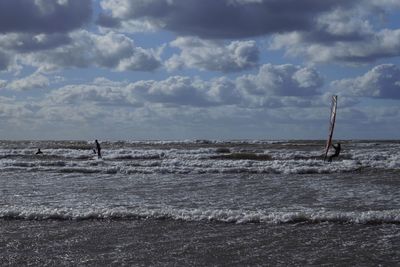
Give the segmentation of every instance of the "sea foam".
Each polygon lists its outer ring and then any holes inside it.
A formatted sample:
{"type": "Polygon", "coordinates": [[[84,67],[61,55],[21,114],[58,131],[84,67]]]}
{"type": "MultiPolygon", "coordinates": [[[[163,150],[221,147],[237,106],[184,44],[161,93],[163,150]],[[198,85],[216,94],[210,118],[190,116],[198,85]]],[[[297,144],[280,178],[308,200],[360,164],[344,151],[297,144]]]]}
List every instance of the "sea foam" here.
{"type": "Polygon", "coordinates": [[[318,210],[270,212],[263,211],[225,210],[180,209],[166,208],[151,209],[145,208],[90,208],[86,209],[50,208],[41,207],[29,208],[27,207],[23,208],[7,206],[0,208],[0,219],[11,220],[106,220],[104,219],[115,220],[152,219],[164,219],[190,221],[201,221],[243,224],[250,223],[273,224],[302,223],[323,223],[321,222],[336,223],[365,224],[400,224],[400,210],[367,211],[361,212],[347,212],[318,210]]]}

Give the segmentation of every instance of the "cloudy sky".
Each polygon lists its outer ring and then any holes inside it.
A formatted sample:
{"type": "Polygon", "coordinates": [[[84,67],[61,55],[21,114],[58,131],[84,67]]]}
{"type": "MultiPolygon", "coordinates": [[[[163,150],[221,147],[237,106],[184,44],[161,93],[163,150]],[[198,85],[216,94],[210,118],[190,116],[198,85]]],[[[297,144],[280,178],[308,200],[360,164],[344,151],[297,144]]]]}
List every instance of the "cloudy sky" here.
{"type": "Polygon", "coordinates": [[[331,94],[339,95],[337,122],[335,137],[343,139],[399,139],[400,129],[400,0],[52,0],[2,0],[0,4],[0,139],[99,139],[103,140],[170,139],[324,139],[327,135],[331,94]]]}

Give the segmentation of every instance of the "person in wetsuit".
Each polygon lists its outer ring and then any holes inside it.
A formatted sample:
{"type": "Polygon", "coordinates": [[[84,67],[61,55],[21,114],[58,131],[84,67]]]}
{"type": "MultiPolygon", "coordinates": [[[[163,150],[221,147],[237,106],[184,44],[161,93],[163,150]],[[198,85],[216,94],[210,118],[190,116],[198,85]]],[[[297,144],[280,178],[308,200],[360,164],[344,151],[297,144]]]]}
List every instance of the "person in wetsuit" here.
{"type": "Polygon", "coordinates": [[[37,155],[42,154],[44,153],[39,149],[41,148],[38,148],[38,150],[35,154],[37,155]]]}
{"type": "Polygon", "coordinates": [[[336,146],[332,144],[332,146],[335,150],[334,154],[329,157],[328,162],[331,162],[334,157],[338,157],[340,153],[341,149],[341,145],[339,142],[336,146]]]}
{"type": "Polygon", "coordinates": [[[98,158],[102,158],[101,152],[101,148],[99,143],[97,139],[95,141],[96,147],[98,158]]]}

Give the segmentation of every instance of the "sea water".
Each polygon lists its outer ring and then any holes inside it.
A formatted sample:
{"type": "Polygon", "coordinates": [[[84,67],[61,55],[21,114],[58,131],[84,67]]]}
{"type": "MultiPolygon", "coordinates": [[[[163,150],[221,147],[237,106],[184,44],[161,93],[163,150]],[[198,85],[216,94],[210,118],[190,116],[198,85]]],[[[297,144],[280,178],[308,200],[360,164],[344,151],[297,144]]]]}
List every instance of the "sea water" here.
{"type": "Polygon", "coordinates": [[[400,141],[342,141],[342,153],[330,163],[323,161],[324,141],[276,141],[248,140],[228,141],[188,140],[184,141],[102,141],[102,159],[93,152],[94,143],[90,141],[0,141],[0,265],[177,265],[184,266],[239,265],[302,266],[306,265],[349,266],[392,266],[400,263],[400,141]],[[39,147],[44,154],[34,155],[39,147]]]}

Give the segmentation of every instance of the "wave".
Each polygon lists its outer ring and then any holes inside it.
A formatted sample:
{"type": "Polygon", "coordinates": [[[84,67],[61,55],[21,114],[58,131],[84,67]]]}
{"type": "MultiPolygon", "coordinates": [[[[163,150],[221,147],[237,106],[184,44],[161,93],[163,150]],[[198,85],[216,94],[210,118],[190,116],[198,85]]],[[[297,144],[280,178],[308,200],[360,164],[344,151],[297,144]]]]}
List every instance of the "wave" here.
{"type": "Polygon", "coordinates": [[[242,165],[232,163],[231,166],[225,165],[200,164],[195,164],[191,166],[175,164],[165,165],[151,161],[150,162],[136,163],[129,166],[102,166],[95,164],[88,166],[67,166],[67,163],[59,162],[52,164],[40,164],[36,165],[31,163],[17,163],[2,167],[1,170],[5,172],[17,170],[31,172],[44,172],[67,173],[77,173],[88,174],[92,173],[115,174],[208,174],[284,174],[318,174],[341,173],[355,172],[371,170],[372,169],[358,166],[328,166],[324,167],[318,166],[290,166],[286,164],[279,165],[278,163],[268,166],[249,166],[245,161],[242,165]]]}
{"type": "Polygon", "coordinates": [[[204,158],[200,156],[180,158],[157,155],[150,154],[146,156],[142,155],[137,155],[131,158],[127,155],[120,158],[107,158],[99,159],[95,158],[87,160],[63,160],[55,159],[51,160],[45,159],[33,161],[25,160],[8,159],[0,160],[0,170],[4,171],[17,170],[32,172],[38,171],[43,172],[74,173],[98,173],[131,174],[138,173],[149,174],[180,173],[189,174],[216,173],[227,174],[243,173],[260,174],[318,174],[341,173],[365,171],[382,168],[395,170],[400,168],[400,163],[394,159],[390,161],[377,161],[373,162],[349,160],[336,161],[332,163],[327,163],[318,159],[303,159],[281,160],[271,159],[268,155],[264,155],[253,157],[244,156],[241,154],[236,158],[230,158],[226,157],[217,159],[204,158]]]}
{"type": "Polygon", "coordinates": [[[128,154],[124,155],[115,155],[108,157],[109,159],[118,160],[157,160],[161,159],[166,155],[163,153],[159,153],[161,154],[151,154],[133,155],[128,154]]]}
{"type": "Polygon", "coordinates": [[[43,149],[44,155],[34,155],[36,149],[0,149],[0,171],[6,171],[12,169],[18,169],[28,171],[48,171],[64,173],[68,172],[85,173],[119,173],[123,174],[140,173],[257,173],[296,174],[314,174],[344,172],[351,172],[374,169],[387,169],[400,170],[400,151],[395,144],[379,150],[371,149],[348,149],[343,151],[338,159],[330,164],[324,161],[321,152],[313,147],[298,149],[277,147],[231,145],[226,141],[223,146],[195,147],[180,146],[164,147],[145,146],[132,148],[103,149],[103,159],[99,160],[93,151],[68,149],[43,149]]]}
{"type": "Polygon", "coordinates": [[[196,221],[205,222],[212,222],[242,224],[254,223],[267,224],[321,223],[372,224],[400,224],[400,210],[369,211],[359,212],[323,211],[268,212],[262,211],[219,210],[183,209],[175,209],[169,208],[157,209],[135,208],[137,209],[117,208],[104,208],[96,209],[78,210],[63,208],[21,208],[10,207],[0,209],[0,219],[7,220],[70,220],[74,221],[89,220],[133,220],[137,219],[178,220],[192,222],[196,221]]]}

